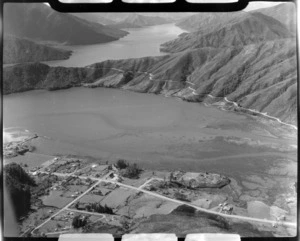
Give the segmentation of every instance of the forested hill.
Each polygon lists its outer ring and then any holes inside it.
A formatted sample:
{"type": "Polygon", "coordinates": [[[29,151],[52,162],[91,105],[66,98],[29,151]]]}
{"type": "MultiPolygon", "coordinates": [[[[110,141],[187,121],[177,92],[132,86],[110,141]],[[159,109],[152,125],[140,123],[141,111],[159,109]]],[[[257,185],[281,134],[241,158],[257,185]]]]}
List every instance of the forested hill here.
{"type": "MultiPolygon", "coordinates": [[[[215,18],[215,14],[207,18],[206,20],[209,24],[202,26],[198,26],[197,31],[180,35],[177,39],[166,42],[161,45],[161,51],[174,53],[190,49],[194,49],[198,48],[207,47],[221,48],[242,46],[279,39],[293,38],[294,34],[289,31],[282,23],[273,18],[260,13],[254,13],[250,14],[248,13],[240,12],[238,13],[232,13],[232,15],[226,15],[226,18],[221,18],[218,14],[215,18]]],[[[201,18],[196,20],[201,22],[201,18]]]]}
{"type": "Polygon", "coordinates": [[[237,102],[242,106],[264,112],[290,123],[297,123],[297,74],[296,43],[292,40],[277,40],[244,46],[219,49],[209,47],[192,50],[164,56],[119,60],[109,60],[83,68],[50,67],[42,64],[25,64],[4,68],[4,94],[36,89],[46,89],[53,90],[75,86],[86,85],[90,87],[109,87],[120,88],[139,92],[160,94],[179,97],[185,100],[198,102],[202,101],[210,95],[218,97],[226,97],[230,100],[237,102]]]}
{"type": "Polygon", "coordinates": [[[292,33],[296,33],[296,21],[297,23],[296,14],[296,7],[294,3],[290,2],[287,2],[280,4],[273,7],[259,9],[251,11],[250,13],[260,13],[271,17],[279,21],[285,25],[292,33]]]}
{"type": "Polygon", "coordinates": [[[32,39],[37,41],[61,43],[72,45],[80,45],[102,43],[113,41],[118,39],[129,33],[125,31],[108,27],[101,24],[87,21],[83,19],[67,13],[62,13],[55,11],[50,7],[42,3],[8,3],[4,5],[4,34],[10,34],[19,37],[32,39]]]}
{"type": "Polygon", "coordinates": [[[68,59],[72,52],[52,47],[34,42],[27,39],[18,38],[10,35],[4,36],[3,51],[3,64],[18,63],[26,62],[45,61],[53,60],[68,59]]]}

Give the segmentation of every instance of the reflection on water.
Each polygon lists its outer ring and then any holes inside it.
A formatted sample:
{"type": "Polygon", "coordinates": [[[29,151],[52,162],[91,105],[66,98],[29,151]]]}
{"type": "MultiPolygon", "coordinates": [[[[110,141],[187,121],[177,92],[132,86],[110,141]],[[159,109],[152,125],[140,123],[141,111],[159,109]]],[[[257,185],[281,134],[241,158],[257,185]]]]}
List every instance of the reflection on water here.
{"type": "Polygon", "coordinates": [[[68,60],[50,61],[44,62],[49,65],[54,66],[77,67],[81,67],[106,60],[111,59],[117,59],[136,58],[150,56],[155,56],[164,55],[159,50],[160,44],[173,39],[174,39],[184,31],[173,24],[165,24],[161,25],[135,29],[124,29],[130,33],[119,40],[103,44],[88,45],[80,46],[64,46],[63,48],[74,51],[72,55],[68,60]]]}

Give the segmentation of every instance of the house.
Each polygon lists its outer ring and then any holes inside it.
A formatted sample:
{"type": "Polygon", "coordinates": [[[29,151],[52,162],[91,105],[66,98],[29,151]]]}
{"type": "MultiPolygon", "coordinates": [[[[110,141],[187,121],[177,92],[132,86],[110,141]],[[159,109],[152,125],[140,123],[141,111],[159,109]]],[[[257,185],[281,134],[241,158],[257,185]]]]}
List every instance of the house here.
{"type": "Polygon", "coordinates": [[[79,203],[77,207],[78,210],[85,210],[86,208],[86,204],[82,203],[79,203]]]}
{"type": "Polygon", "coordinates": [[[103,196],[103,195],[101,191],[102,190],[95,190],[91,192],[93,193],[92,194],[103,196]]]}

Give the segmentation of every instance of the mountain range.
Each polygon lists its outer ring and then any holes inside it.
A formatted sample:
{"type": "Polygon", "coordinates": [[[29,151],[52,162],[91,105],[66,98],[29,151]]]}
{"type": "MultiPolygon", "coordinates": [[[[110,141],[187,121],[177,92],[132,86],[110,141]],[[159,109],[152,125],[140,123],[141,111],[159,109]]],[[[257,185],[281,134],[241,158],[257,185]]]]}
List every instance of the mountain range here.
{"type": "Polygon", "coordinates": [[[4,5],[4,34],[9,34],[17,37],[33,39],[34,40],[44,42],[60,43],[72,45],[78,45],[102,43],[113,41],[118,39],[128,34],[126,31],[115,29],[96,23],[90,22],[67,13],[62,13],[55,11],[50,7],[45,4],[29,3],[24,4],[22,3],[10,3],[4,5]]]}
{"type": "Polygon", "coordinates": [[[249,13],[256,13],[258,12],[268,16],[272,17],[277,20],[284,24],[287,28],[287,29],[293,33],[296,33],[296,21],[297,23],[296,15],[296,11],[295,4],[291,2],[287,2],[268,8],[264,8],[252,11],[249,13]]]}
{"type": "Polygon", "coordinates": [[[137,28],[168,23],[172,22],[176,22],[186,17],[187,17],[192,15],[196,13],[158,13],[160,12],[154,13],[148,12],[136,13],[131,13],[70,13],[73,15],[88,21],[99,23],[109,26],[121,29],[124,28],[137,28]]]}
{"type": "MultiPolygon", "coordinates": [[[[236,14],[222,14],[222,19],[213,13],[202,16],[206,20],[206,24],[198,23],[196,32],[182,34],[179,38],[162,45],[166,50],[173,53],[161,56],[119,60],[108,60],[81,68],[50,67],[40,63],[22,64],[4,68],[3,89],[4,94],[35,89],[46,89],[53,90],[75,86],[120,88],[145,93],[151,93],[177,97],[187,101],[211,103],[224,100],[236,102],[236,106],[256,110],[278,118],[285,122],[295,124],[297,123],[297,53],[295,35],[285,24],[260,12],[240,12],[236,14]]],[[[194,19],[195,15],[188,17],[194,19]]]]}
{"type": "Polygon", "coordinates": [[[121,29],[126,28],[137,28],[149,26],[158,25],[167,23],[171,22],[171,21],[165,18],[156,16],[146,16],[138,14],[131,14],[123,20],[114,24],[108,26],[121,29]]]}
{"type": "Polygon", "coordinates": [[[114,24],[117,22],[103,16],[102,17],[100,13],[90,13],[92,12],[87,13],[81,12],[77,12],[79,13],[70,13],[70,14],[82,19],[92,22],[97,23],[104,25],[109,25],[114,24]]]}
{"type": "Polygon", "coordinates": [[[90,87],[111,87],[146,93],[152,93],[178,97],[188,101],[198,102],[205,101],[209,96],[226,97],[230,100],[237,102],[240,106],[257,110],[279,118],[290,123],[297,123],[297,65],[295,41],[277,40],[244,46],[219,49],[209,47],[192,50],[170,55],[155,57],[148,57],[136,59],[114,60],[109,60],[82,68],[49,67],[43,64],[25,64],[4,68],[4,94],[42,88],[53,90],[83,85],[90,87]]]}
{"type": "MultiPolygon", "coordinates": [[[[177,21],[184,18],[192,15],[196,13],[192,13],[170,12],[130,12],[132,13],[126,12],[128,13],[118,12],[102,13],[98,12],[100,13],[95,13],[95,15],[103,18],[107,19],[116,23],[123,21],[127,18],[133,15],[138,15],[155,17],[159,17],[164,18],[170,21],[177,21]]],[[[88,16],[91,13],[87,13],[88,16]]]]}
{"type": "Polygon", "coordinates": [[[219,15],[215,13],[211,14],[205,14],[202,21],[199,16],[194,16],[178,24],[180,26],[184,25],[184,28],[193,29],[197,29],[197,31],[181,34],[177,39],[161,44],[161,51],[174,53],[190,49],[194,49],[204,47],[208,47],[221,48],[233,46],[240,46],[278,39],[292,38],[295,35],[287,29],[281,22],[273,18],[258,12],[251,13],[243,12],[236,13],[226,13],[219,15]],[[195,20],[197,24],[194,23],[195,20]]]}

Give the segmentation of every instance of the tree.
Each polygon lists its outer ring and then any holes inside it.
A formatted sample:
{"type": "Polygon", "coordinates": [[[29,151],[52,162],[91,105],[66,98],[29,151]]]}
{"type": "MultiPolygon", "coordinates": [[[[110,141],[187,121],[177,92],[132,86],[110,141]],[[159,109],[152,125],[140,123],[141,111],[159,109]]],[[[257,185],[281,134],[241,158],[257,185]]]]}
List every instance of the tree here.
{"type": "Polygon", "coordinates": [[[92,208],[90,204],[87,204],[85,207],[85,208],[87,211],[91,211],[92,208]]]}
{"type": "Polygon", "coordinates": [[[72,223],[72,225],[75,229],[83,227],[87,224],[87,220],[84,216],[84,218],[80,215],[78,215],[74,217],[72,223]]]}
{"type": "Polygon", "coordinates": [[[134,165],[129,165],[125,170],[123,174],[124,177],[130,178],[134,178],[134,179],[138,178],[140,173],[141,173],[142,170],[138,167],[136,163],[132,164],[134,165]]]}
{"type": "Polygon", "coordinates": [[[108,207],[105,203],[104,210],[104,212],[108,214],[113,214],[113,212],[112,208],[108,207]]]}
{"type": "Polygon", "coordinates": [[[104,207],[100,205],[100,203],[95,202],[96,203],[92,203],[90,206],[91,210],[94,210],[96,212],[101,213],[114,214],[113,211],[114,210],[106,205],[104,207]]]}
{"type": "Polygon", "coordinates": [[[124,169],[128,167],[128,163],[124,160],[123,159],[119,159],[116,164],[117,168],[122,169],[124,169]]]}
{"type": "Polygon", "coordinates": [[[171,172],[169,176],[169,181],[171,182],[174,178],[173,172],[171,172]]]}

